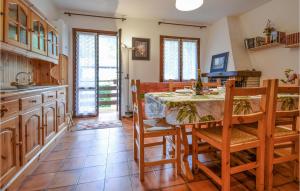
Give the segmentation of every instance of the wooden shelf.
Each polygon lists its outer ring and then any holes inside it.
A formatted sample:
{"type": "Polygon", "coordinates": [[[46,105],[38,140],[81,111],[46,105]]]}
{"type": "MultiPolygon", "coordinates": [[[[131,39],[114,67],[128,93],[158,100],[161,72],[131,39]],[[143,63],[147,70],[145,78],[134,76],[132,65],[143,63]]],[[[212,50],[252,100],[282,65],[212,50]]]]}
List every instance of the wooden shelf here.
{"type": "Polygon", "coordinates": [[[256,51],[264,49],[266,49],[279,46],[282,44],[279,43],[272,43],[268,44],[260,46],[253,48],[247,49],[250,51],[256,51]]]}
{"type": "Polygon", "coordinates": [[[27,57],[28,58],[41,60],[49,62],[56,64],[58,64],[58,60],[47,56],[43,55],[27,50],[11,45],[3,42],[0,42],[0,50],[2,51],[6,51],[10,52],[27,57]]]}
{"type": "Polygon", "coordinates": [[[285,48],[298,48],[300,45],[299,43],[295,44],[290,44],[285,46],[285,48]]]}

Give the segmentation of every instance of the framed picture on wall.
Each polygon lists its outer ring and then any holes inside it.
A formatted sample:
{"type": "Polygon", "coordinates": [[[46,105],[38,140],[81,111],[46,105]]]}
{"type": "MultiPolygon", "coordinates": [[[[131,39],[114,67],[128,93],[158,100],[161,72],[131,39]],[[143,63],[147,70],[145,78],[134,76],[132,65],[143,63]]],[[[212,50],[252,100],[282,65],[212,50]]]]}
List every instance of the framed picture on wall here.
{"type": "Polygon", "coordinates": [[[132,60],[150,60],[150,39],[144,38],[132,38],[132,48],[133,46],[132,53],[132,60]]]}
{"type": "Polygon", "coordinates": [[[229,52],[225,52],[227,53],[217,54],[219,55],[214,55],[212,56],[211,67],[210,72],[225,72],[227,71],[227,67],[228,61],[229,52]]]}

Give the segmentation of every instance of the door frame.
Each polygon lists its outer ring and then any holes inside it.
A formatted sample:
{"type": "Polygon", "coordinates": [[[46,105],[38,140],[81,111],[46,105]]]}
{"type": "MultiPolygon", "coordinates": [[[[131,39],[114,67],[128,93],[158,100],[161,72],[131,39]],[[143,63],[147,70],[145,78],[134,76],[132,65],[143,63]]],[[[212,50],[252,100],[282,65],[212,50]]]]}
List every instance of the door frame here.
{"type": "MultiPolygon", "coordinates": [[[[77,28],[72,28],[72,45],[73,53],[72,51],[73,74],[73,85],[72,89],[73,97],[72,103],[73,101],[73,108],[72,106],[73,112],[73,116],[76,117],[80,118],[89,117],[96,117],[98,113],[98,110],[96,116],[94,115],[81,115],[77,116],[76,113],[76,73],[77,69],[76,56],[76,33],[79,32],[96,33],[98,37],[98,35],[118,36],[118,32],[114,31],[108,31],[91,29],[77,28]]],[[[121,105],[119,105],[119,115],[121,115],[121,105]]],[[[121,98],[121,92],[120,90],[118,97],[120,100],[121,98]]],[[[98,58],[96,58],[96,63],[99,67],[98,58]]],[[[96,93],[96,98],[98,101],[98,96],[96,93]]],[[[97,43],[96,49],[98,50],[98,45],[97,43]]],[[[97,77],[98,79],[98,75],[96,75],[97,77]]]]}

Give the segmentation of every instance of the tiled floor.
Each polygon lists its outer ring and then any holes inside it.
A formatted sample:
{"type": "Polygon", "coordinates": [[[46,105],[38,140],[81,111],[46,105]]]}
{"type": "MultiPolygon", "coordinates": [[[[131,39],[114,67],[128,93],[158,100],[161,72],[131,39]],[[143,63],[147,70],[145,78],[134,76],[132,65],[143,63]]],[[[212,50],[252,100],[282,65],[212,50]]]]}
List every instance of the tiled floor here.
{"type": "MultiPolygon", "coordinates": [[[[175,175],[175,171],[172,165],[160,166],[146,169],[145,180],[142,184],[138,177],[138,168],[137,163],[133,160],[132,143],[132,129],[130,120],[123,120],[124,128],[116,128],[68,132],[51,153],[48,154],[34,171],[22,184],[19,190],[24,191],[46,190],[49,191],[97,191],[129,191],[152,190],[175,191],[214,191],[220,189],[202,173],[197,176],[197,180],[193,182],[187,182],[181,177],[175,175]]],[[[275,168],[276,175],[275,178],[275,191],[295,191],[299,190],[298,184],[292,181],[290,175],[291,169],[286,165],[282,165],[275,168]]],[[[232,191],[250,191],[255,190],[255,186],[254,177],[246,174],[238,174],[231,178],[232,191]]],[[[161,152],[160,148],[150,148],[146,150],[146,159],[161,157],[161,152]]],[[[212,164],[217,158],[210,156],[200,156],[202,160],[212,164]]]]}

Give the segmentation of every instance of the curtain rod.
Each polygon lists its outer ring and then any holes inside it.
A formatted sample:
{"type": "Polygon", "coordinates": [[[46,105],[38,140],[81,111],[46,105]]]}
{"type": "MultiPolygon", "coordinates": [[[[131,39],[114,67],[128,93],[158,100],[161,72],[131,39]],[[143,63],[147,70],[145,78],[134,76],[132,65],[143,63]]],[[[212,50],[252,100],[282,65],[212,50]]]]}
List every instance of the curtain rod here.
{"type": "Polygon", "coordinates": [[[127,19],[125,18],[115,17],[105,16],[97,15],[85,14],[77,13],[69,12],[65,12],[63,13],[69,16],[75,15],[80,16],[93,17],[102,18],[109,19],[113,19],[125,21],[127,19]]]}
{"type": "Polygon", "coordinates": [[[184,24],[175,23],[165,22],[160,21],[159,20],[158,25],[164,24],[171,25],[183,26],[190,27],[196,27],[202,29],[202,28],[206,28],[207,26],[196,25],[184,24]]]}

